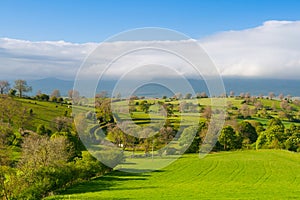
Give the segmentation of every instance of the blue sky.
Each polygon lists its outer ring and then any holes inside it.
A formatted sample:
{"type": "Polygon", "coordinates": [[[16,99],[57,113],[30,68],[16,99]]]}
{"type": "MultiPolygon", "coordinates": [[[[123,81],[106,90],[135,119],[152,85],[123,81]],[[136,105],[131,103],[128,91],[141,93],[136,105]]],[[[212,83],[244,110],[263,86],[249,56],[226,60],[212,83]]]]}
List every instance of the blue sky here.
{"type": "MultiPolygon", "coordinates": [[[[93,1],[83,0],[0,0],[0,79],[8,79],[12,80],[17,78],[34,79],[53,77],[64,79],[74,79],[79,68],[85,59],[101,42],[114,35],[127,30],[145,27],[159,27],[171,29],[181,32],[192,38],[202,46],[214,63],[222,76],[300,79],[300,4],[299,0],[199,0],[184,0],[180,1],[172,0],[97,0],[93,1]]],[[[127,41],[121,44],[106,44],[107,52],[96,57],[102,61],[111,60],[118,50],[135,48],[143,43],[135,44],[131,41],[127,41]]],[[[156,57],[152,55],[141,55],[138,59],[148,63],[156,59],[162,62],[168,62],[170,66],[176,68],[184,74],[191,74],[188,68],[184,69],[179,62],[174,62],[167,57],[163,58],[156,57]]],[[[123,68],[114,71],[124,74],[131,64],[132,60],[128,60],[122,64],[123,68]]],[[[96,74],[92,65],[85,73],[88,79],[96,74]]]]}
{"type": "Polygon", "coordinates": [[[231,30],[240,30],[255,27],[260,25],[264,22],[270,20],[286,20],[291,21],[300,19],[300,1],[294,0],[283,1],[273,0],[193,0],[182,1],[170,0],[157,1],[153,0],[146,1],[140,0],[97,0],[93,1],[75,0],[2,0],[0,3],[0,37],[4,37],[34,41],[57,40],[62,40],[75,43],[96,42],[100,42],[110,36],[129,29],[143,27],[161,27],[173,29],[184,33],[193,38],[201,38],[219,32],[231,30]]]}

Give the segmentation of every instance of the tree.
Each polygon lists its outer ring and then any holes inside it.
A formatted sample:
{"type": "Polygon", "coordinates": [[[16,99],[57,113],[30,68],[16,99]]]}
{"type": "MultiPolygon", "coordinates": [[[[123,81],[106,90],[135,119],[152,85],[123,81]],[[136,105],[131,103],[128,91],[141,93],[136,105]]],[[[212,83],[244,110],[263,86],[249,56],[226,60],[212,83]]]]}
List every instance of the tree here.
{"type": "Polygon", "coordinates": [[[195,153],[199,151],[199,146],[201,139],[197,133],[198,133],[198,127],[194,126],[190,126],[190,127],[185,128],[182,133],[178,141],[180,146],[183,146],[184,150],[186,149],[186,153],[195,153]]]}
{"type": "Polygon", "coordinates": [[[204,109],[203,113],[203,117],[207,119],[208,120],[211,118],[212,114],[212,110],[211,106],[206,106],[204,109]]]}
{"type": "Polygon", "coordinates": [[[174,136],[174,132],[172,128],[170,127],[162,127],[159,131],[159,138],[162,143],[166,143],[164,144],[166,145],[172,140],[174,136]]]}
{"type": "Polygon", "coordinates": [[[223,127],[223,128],[220,135],[219,134],[219,139],[218,139],[221,145],[222,143],[224,150],[233,149],[235,145],[236,135],[236,134],[233,128],[232,127],[227,125],[228,126],[223,127]]]}
{"type": "Polygon", "coordinates": [[[251,116],[250,114],[250,110],[248,106],[249,105],[243,104],[240,109],[239,111],[240,111],[241,116],[245,119],[251,116]]]}
{"type": "Polygon", "coordinates": [[[36,96],[40,96],[42,93],[41,89],[40,91],[39,89],[36,93],[36,96]]]}
{"type": "Polygon", "coordinates": [[[57,102],[58,100],[56,96],[52,96],[51,98],[50,96],[50,101],[53,102],[57,102]]]}
{"type": "Polygon", "coordinates": [[[271,100],[275,97],[275,93],[273,92],[269,92],[269,97],[271,100]]]}
{"type": "Polygon", "coordinates": [[[287,100],[282,100],[280,104],[280,106],[282,110],[286,110],[287,109],[289,105],[287,100]]]}
{"type": "Polygon", "coordinates": [[[49,95],[45,94],[41,94],[35,97],[37,98],[37,99],[45,101],[49,101],[49,97],[50,99],[49,95]]]}
{"type": "Polygon", "coordinates": [[[201,98],[208,98],[208,94],[207,96],[206,92],[201,92],[200,95],[201,98]]]}
{"type": "Polygon", "coordinates": [[[241,92],[243,93],[240,93],[240,96],[239,94],[240,98],[245,98],[245,93],[241,92]]]}
{"type": "Polygon", "coordinates": [[[107,98],[108,94],[108,92],[106,91],[102,91],[94,96],[96,97],[94,98],[107,98]]]}
{"type": "Polygon", "coordinates": [[[150,105],[146,100],[143,100],[140,104],[139,106],[141,110],[145,112],[146,113],[150,112],[149,111],[150,105]]]}
{"type": "Polygon", "coordinates": [[[54,89],[56,90],[53,90],[50,96],[50,97],[54,97],[59,98],[61,95],[59,90],[58,89],[54,89]]]}
{"type": "Polygon", "coordinates": [[[126,147],[127,146],[123,145],[123,141],[122,141],[124,133],[123,132],[118,126],[109,126],[108,130],[107,131],[107,139],[111,141],[111,142],[115,144],[119,147],[123,147],[123,149],[124,151],[126,147]]]}
{"type": "Polygon", "coordinates": [[[257,110],[261,110],[263,107],[263,105],[261,101],[257,101],[257,103],[256,101],[254,105],[257,110]]]}
{"type": "Polygon", "coordinates": [[[8,93],[10,96],[16,96],[16,92],[18,92],[14,89],[10,89],[8,93]]]}
{"type": "Polygon", "coordinates": [[[0,121],[6,122],[7,123],[11,125],[18,124],[20,124],[20,122],[24,122],[25,119],[28,119],[29,112],[24,112],[24,106],[19,102],[10,97],[5,96],[0,98],[0,121]]]}
{"type": "Polygon", "coordinates": [[[65,117],[56,117],[52,122],[51,124],[52,128],[58,132],[70,132],[72,125],[72,119],[65,117]]]}
{"type": "Polygon", "coordinates": [[[250,123],[246,121],[242,121],[238,126],[238,130],[241,135],[242,139],[243,139],[243,143],[252,143],[256,142],[258,136],[256,130],[251,124],[252,123],[250,123]]]}
{"type": "Polygon", "coordinates": [[[51,132],[51,130],[47,129],[44,124],[39,124],[37,128],[36,133],[40,135],[46,135],[50,136],[51,132]]]}
{"type": "Polygon", "coordinates": [[[113,123],[114,121],[114,119],[111,108],[111,101],[108,99],[97,99],[95,103],[95,107],[98,109],[97,116],[96,116],[100,123],[113,123]]]}
{"type": "Polygon", "coordinates": [[[181,101],[179,107],[181,112],[186,112],[188,109],[188,105],[186,101],[182,101],[182,103],[181,101]]]}
{"type": "Polygon", "coordinates": [[[188,93],[185,95],[185,99],[191,99],[192,95],[191,93],[188,93]]]}
{"type": "Polygon", "coordinates": [[[73,178],[70,172],[68,163],[73,153],[69,143],[64,137],[58,137],[51,139],[48,137],[35,134],[30,134],[23,139],[21,157],[18,163],[18,169],[17,180],[18,186],[16,187],[14,193],[16,197],[12,199],[42,199],[42,197],[52,190],[58,187],[63,187],[68,181],[73,179],[73,178]]]}
{"type": "Polygon", "coordinates": [[[245,98],[250,98],[251,96],[251,95],[248,91],[245,95],[245,98]]]}
{"type": "Polygon", "coordinates": [[[4,94],[8,92],[10,88],[8,87],[10,86],[9,82],[4,80],[0,80],[0,94],[4,94]]]}
{"type": "Polygon", "coordinates": [[[74,104],[77,104],[79,102],[80,96],[79,92],[76,90],[69,90],[68,93],[69,98],[72,99],[74,104]]]}
{"type": "Polygon", "coordinates": [[[179,93],[176,93],[174,97],[177,99],[182,99],[183,96],[182,93],[178,92],[179,93]]]}
{"type": "Polygon", "coordinates": [[[285,141],[285,145],[286,149],[287,149],[291,151],[295,151],[296,153],[296,151],[300,152],[300,133],[296,133],[291,136],[285,141]]]}
{"type": "Polygon", "coordinates": [[[174,105],[169,103],[166,103],[162,104],[163,109],[167,116],[167,117],[171,117],[174,113],[174,109],[173,111],[174,108],[174,105]]]}
{"type": "Polygon", "coordinates": [[[278,96],[278,98],[282,101],[284,98],[283,92],[282,94],[281,92],[278,96]]]}
{"type": "Polygon", "coordinates": [[[267,124],[267,128],[269,128],[273,126],[278,126],[283,129],[285,128],[283,123],[282,122],[279,118],[273,118],[269,120],[267,124]]]}
{"type": "Polygon", "coordinates": [[[9,136],[12,134],[13,134],[11,129],[8,127],[4,127],[2,123],[0,126],[0,196],[1,198],[6,200],[10,199],[9,191],[8,186],[9,185],[8,180],[9,180],[8,175],[11,169],[10,166],[12,162],[11,155],[12,155],[11,148],[9,148],[10,138],[8,141],[9,136]]]}
{"type": "Polygon", "coordinates": [[[15,83],[14,88],[18,91],[19,95],[19,97],[23,97],[23,93],[30,92],[32,91],[32,87],[27,85],[27,82],[24,80],[18,79],[20,80],[16,80],[15,83]]]}
{"type": "MultiPolygon", "coordinates": [[[[155,143],[154,142],[155,138],[153,137],[155,134],[155,133],[154,129],[147,127],[143,129],[142,129],[139,135],[141,144],[144,149],[145,154],[147,155],[149,152],[151,146],[152,146],[152,150],[154,150],[155,143]]],[[[153,151],[152,152],[153,154],[153,151]]]]}
{"type": "Polygon", "coordinates": [[[267,129],[261,133],[260,134],[256,142],[256,148],[282,148],[284,145],[285,140],[287,139],[287,135],[285,133],[285,128],[283,124],[280,119],[276,118],[270,119],[267,125],[267,129]]]}

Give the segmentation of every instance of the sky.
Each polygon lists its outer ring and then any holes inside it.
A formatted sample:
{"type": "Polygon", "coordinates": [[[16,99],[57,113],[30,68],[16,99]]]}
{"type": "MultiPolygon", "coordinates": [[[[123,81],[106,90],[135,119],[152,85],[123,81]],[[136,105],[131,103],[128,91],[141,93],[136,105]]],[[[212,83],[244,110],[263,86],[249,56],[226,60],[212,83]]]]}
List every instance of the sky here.
{"type": "MultiPolygon", "coordinates": [[[[114,0],[89,1],[77,0],[47,0],[43,1],[31,0],[0,0],[0,67],[2,71],[0,79],[12,79],[19,78],[34,79],[50,77],[55,77],[63,79],[70,79],[74,78],[80,66],[88,54],[94,50],[98,44],[120,32],[136,28],[151,27],[159,27],[176,30],[196,40],[204,49],[216,65],[222,76],[261,77],[268,77],[298,79],[300,75],[300,21],[300,1],[294,0],[281,1],[277,0],[216,0],[174,1],[166,0],[162,1],[114,0]]],[[[135,46],[129,41],[123,44],[122,48],[135,46]]],[[[101,59],[107,59],[110,55],[106,57],[101,55],[101,59]]],[[[105,47],[111,50],[114,46],[105,47]]],[[[148,58],[152,59],[154,54],[148,58]]],[[[94,74],[90,70],[90,75],[94,74]]]]}

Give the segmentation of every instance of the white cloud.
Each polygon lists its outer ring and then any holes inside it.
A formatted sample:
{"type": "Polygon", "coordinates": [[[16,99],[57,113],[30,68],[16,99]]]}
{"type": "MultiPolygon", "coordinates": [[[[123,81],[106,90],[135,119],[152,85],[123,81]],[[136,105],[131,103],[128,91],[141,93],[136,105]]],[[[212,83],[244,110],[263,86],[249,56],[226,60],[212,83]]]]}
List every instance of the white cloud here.
{"type": "MultiPolygon", "coordinates": [[[[267,21],[261,26],[245,30],[235,31],[228,31],[219,33],[200,40],[199,43],[206,51],[215,63],[220,72],[224,76],[233,76],[291,78],[300,78],[300,21],[267,21]]],[[[34,79],[48,77],[66,78],[67,79],[74,78],[79,68],[86,56],[96,48],[98,44],[94,43],[77,44],[60,41],[47,41],[35,42],[5,38],[0,38],[0,68],[1,70],[0,79],[13,79],[17,78],[34,79]]],[[[171,76],[175,74],[192,76],[196,73],[191,66],[177,56],[171,54],[163,51],[147,49],[142,49],[123,56],[108,69],[106,73],[107,76],[121,76],[127,73],[131,76],[140,77],[171,76]],[[151,65],[162,65],[167,67],[160,71],[151,67],[151,65]],[[140,68],[137,66],[145,66],[140,68]]],[[[191,40],[183,41],[166,41],[162,42],[156,41],[130,41],[103,43],[100,49],[98,49],[86,62],[85,68],[82,70],[81,77],[86,78],[98,77],[107,65],[118,55],[129,49],[138,49],[142,47],[154,47],[160,49],[166,49],[183,52],[195,58],[196,63],[205,60],[198,52],[194,52],[195,41],[191,40]]],[[[209,62],[202,63],[201,73],[208,74],[215,71],[204,66],[209,66],[209,62]]]]}
{"type": "Polygon", "coordinates": [[[250,29],[238,31],[229,31],[220,33],[201,40],[200,42],[212,59],[213,59],[223,76],[251,76],[275,78],[299,78],[300,74],[300,21],[267,21],[261,26],[250,29]]]}
{"type": "Polygon", "coordinates": [[[86,55],[96,47],[96,44],[91,43],[83,44],[68,43],[63,41],[49,41],[35,42],[20,40],[5,38],[0,38],[0,67],[1,71],[0,78],[3,79],[26,78],[33,79],[49,77],[72,78],[75,76],[76,72],[86,55]]]}

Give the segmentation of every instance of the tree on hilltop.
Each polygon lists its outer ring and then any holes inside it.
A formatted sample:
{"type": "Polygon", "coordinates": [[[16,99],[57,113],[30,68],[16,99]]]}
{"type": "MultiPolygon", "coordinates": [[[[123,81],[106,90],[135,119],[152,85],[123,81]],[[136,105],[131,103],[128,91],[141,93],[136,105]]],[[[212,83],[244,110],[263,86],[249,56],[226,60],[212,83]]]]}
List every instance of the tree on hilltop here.
{"type": "Polygon", "coordinates": [[[8,81],[2,80],[0,82],[0,94],[4,94],[8,92],[10,88],[9,89],[10,83],[9,85],[8,81]]]}
{"type": "Polygon", "coordinates": [[[24,80],[19,79],[15,81],[15,83],[14,88],[18,91],[19,97],[21,97],[24,95],[22,94],[28,92],[32,91],[32,87],[27,85],[27,82],[24,80]]]}

